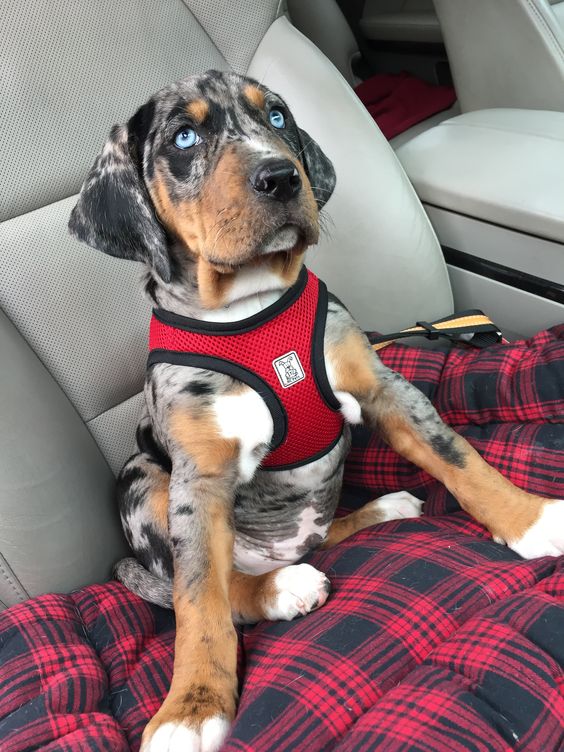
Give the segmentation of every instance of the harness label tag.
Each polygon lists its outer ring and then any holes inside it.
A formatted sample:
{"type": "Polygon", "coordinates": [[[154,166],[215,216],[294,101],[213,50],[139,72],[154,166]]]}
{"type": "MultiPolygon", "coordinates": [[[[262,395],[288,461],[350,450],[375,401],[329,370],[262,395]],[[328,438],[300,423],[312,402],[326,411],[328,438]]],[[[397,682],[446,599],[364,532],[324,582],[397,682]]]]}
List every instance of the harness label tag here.
{"type": "Polygon", "coordinates": [[[287,388],[292,386],[305,378],[304,370],[300,361],[295,351],[291,351],[274,360],[272,364],[280,382],[283,387],[287,388]]]}

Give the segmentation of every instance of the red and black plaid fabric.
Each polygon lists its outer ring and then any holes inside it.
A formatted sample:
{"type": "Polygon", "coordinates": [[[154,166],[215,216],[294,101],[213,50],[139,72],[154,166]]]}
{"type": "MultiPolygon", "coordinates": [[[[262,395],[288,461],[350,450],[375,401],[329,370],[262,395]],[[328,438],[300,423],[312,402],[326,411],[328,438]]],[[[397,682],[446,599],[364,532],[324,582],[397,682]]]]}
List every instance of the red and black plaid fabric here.
{"type": "MultiPolygon", "coordinates": [[[[428,350],[396,344],[383,349],[377,353],[387,366],[403,374],[431,399],[443,419],[470,442],[486,460],[522,489],[560,499],[564,490],[564,325],[540,333],[531,339],[506,345],[494,345],[484,350],[455,348],[447,352],[428,350]]],[[[346,464],[345,481],[348,488],[344,500],[346,508],[354,508],[369,498],[399,490],[407,490],[426,501],[425,514],[442,514],[460,509],[455,500],[439,482],[395,453],[375,434],[363,428],[354,428],[353,447],[346,464]]]]}
{"type": "MultiPolygon", "coordinates": [[[[348,480],[369,489],[347,488],[346,505],[356,505],[361,495],[407,487],[426,495],[429,517],[391,522],[361,532],[329,551],[315,553],[307,559],[330,576],[334,590],[323,609],[293,622],[263,623],[239,632],[240,709],[225,747],[226,752],[362,752],[372,750],[391,752],[558,752],[564,749],[564,557],[526,561],[494,542],[483,528],[460,511],[450,511],[453,503],[428,477],[396,458],[373,438],[357,434],[347,471],[348,480]]],[[[174,615],[138,599],[116,583],[89,587],[70,595],[45,595],[11,608],[0,615],[0,749],[5,752],[137,751],[143,726],[161,703],[171,679],[174,615]]],[[[495,464],[524,487],[555,496],[564,496],[564,421],[562,391],[564,380],[564,330],[563,326],[525,342],[480,352],[457,351],[447,355],[393,345],[381,352],[383,359],[431,395],[440,410],[495,464]]]]}

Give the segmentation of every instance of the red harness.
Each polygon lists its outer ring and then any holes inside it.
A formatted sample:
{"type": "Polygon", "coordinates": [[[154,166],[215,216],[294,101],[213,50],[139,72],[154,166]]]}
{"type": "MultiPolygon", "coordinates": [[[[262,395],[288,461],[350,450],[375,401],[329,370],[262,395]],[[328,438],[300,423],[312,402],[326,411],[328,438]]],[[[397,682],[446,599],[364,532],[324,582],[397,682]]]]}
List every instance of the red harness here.
{"type": "Polygon", "coordinates": [[[298,280],[279,300],[256,315],[237,322],[221,323],[200,321],[159,309],[154,310],[150,328],[150,352],[148,366],[160,363],[190,366],[227,374],[249,385],[261,395],[272,414],[274,430],[270,451],[260,467],[270,470],[291,469],[308,463],[324,455],[336,445],[342,434],[343,418],[339,410],[340,404],[331,390],[325,369],[323,346],[328,299],[326,286],[313,274],[303,267],[298,280]]]}

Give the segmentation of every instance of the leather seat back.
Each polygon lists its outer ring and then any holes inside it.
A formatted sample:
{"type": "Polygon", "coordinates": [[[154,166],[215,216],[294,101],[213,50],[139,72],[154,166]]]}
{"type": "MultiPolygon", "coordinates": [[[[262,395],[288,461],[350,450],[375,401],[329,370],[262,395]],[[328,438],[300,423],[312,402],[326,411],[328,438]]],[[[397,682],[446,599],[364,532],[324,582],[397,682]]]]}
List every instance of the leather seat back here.
{"type": "Polygon", "coordinates": [[[125,550],[113,498],[115,474],[134,448],[134,434],[142,403],[149,308],[140,288],[140,265],[108,257],[74,241],[67,233],[67,220],[81,182],[113,123],[125,121],[151,93],[172,80],[213,67],[249,72],[286,96],[298,120],[321,143],[337,166],[339,187],[328,208],[334,229],[311,254],[312,265],[351,306],[363,325],[395,328],[418,317],[433,318],[450,312],[452,300],[443,260],[430,225],[396,158],[345,82],[323,56],[283,18],[279,0],[241,0],[237,3],[201,0],[140,0],[57,3],[35,0],[32,9],[14,0],[7,0],[2,9],[3,44],[0,51],[3,133],[0,145],[2,184],[0,188],[0,330],[0,419],[2,423],[0,462],[0,601],[7,605],[44,590],[67,590],[108,576],[113,562],[125,550]]]}
{"type": "Polygon", "coordinates": [[[564,111],[564,3],[560,0],[461,0],[434,0],[439,19],[462,112],[500,107],[564,111]]]}
{"type": "Polygon", "coordinates": [[[348,82],[353,86],[359,82],[355,77],[352,68],[353,59],[359,55],[358,44],[348,23],[336,0],[309,0],[305,2],[301,0],[287,0],[288,11],[293,25],[314,43],[336,67],[348,82]]]}

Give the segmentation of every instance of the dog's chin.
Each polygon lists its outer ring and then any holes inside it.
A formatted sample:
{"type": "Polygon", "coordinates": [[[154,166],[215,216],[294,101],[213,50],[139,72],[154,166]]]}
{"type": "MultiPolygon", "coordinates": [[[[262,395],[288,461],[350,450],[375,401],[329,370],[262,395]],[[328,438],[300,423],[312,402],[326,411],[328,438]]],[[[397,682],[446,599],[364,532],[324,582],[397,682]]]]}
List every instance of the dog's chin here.
{"type": "Polygon", "coordinates": [[[258,249],[258,255],[263,256],[278,252],[291,253],[298,247],[303,247],[305,238],[302,230],[293,224],[286,224],[268,235],[261,244],[258,249]]]}
{"type": "Polygon", "coordinates": [[[294,256],[302,255],[308,246],[318,241],[313,231],[303,229],[294,224],[287,224],[283,225],[267,235],[254,250],[239,256],[233,254],[228,262],[210,255],[204,259],[220,274],[231,274],[246,266],[256,266],[266,263],[273,263],[277,260],[284,259],[287,263],[294,256]]]}

